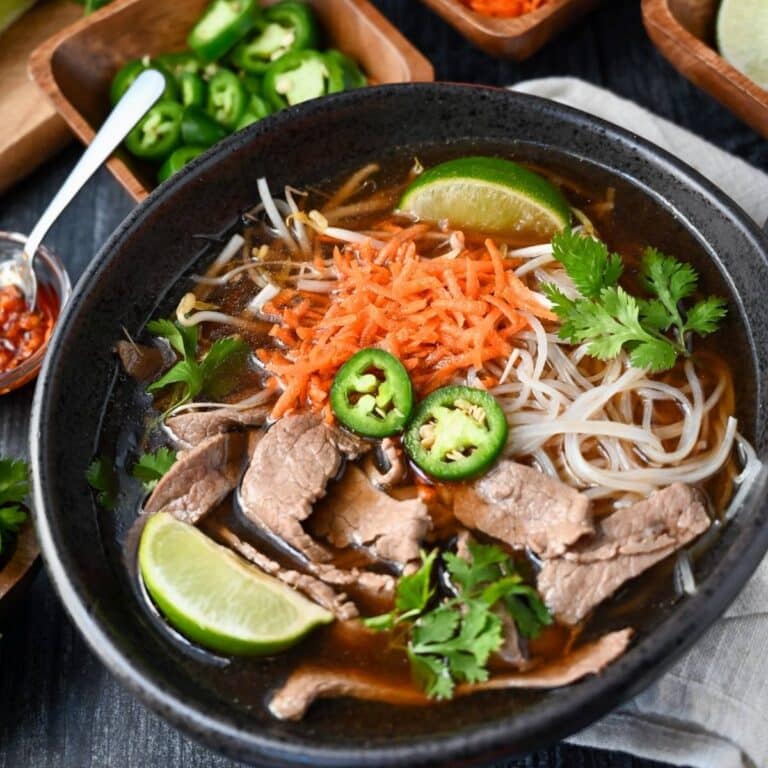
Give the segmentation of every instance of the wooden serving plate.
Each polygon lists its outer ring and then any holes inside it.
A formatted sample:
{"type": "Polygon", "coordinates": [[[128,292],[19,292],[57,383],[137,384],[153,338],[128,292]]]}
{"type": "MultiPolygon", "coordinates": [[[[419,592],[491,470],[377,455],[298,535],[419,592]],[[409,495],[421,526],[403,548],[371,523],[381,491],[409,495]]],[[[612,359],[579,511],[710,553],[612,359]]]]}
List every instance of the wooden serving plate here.
{"type": "Polygon", "coordinates": [[[69,0],[45,0],[32,8],[0,35],[0,144],[0,192],[6,190],[16,181],[29,173],[71,140],[71,133],[66,124],[28,76],[26,64],[30,54],[44,40],[82,16],[83,8],[69,0]]]}
{"type": "Polygon", "coordinates": [[[29,518],[24,524],[17,539],[12,557],[0,570],[0,619],[4,615],[19,594],[34,571],[34,566],[38,564],[39,550],[32,522],[29,518]]]}
{"type": "Polygon", "coordinates": [[[577,19],[598,5],[601,0],[550,0],[541,8],[516,18],[507,19],[495,18],[475,13],[459,0],[421,0],[477,46],[493,56],[521,60],[530,56],[577,19]]]}
{"type": "Polygon", "coordinates": [[[768,92],[735,68],[719,55],[715,48],[714,37],[715,24],[719,0],[642,0],[642,11],[644,23],[649,35],[660,51],[680,73],[732,111],[759,133],[768,138],[768,92]]]}
{"type": "MultiPolygon", "coordinates": [[[[48,40],[35,50],[30,59],[30,74],[79,138],[88,145],[109,110],[108,90],[112,77],[124,62],[147,54],[151,56],[184,48],[187,34],[210,0],[123,0],[109,5],[98,12],[74,24],[48,40]]],[[[430,63],[366,0],[309,0],[316,10],[328,43],[357,59],[371,78],[380,83],[434,80],[434,72],[430,63]]],[[[113,174],[136,201],[143,200],[155,185],[154,171],[119,150],[107,164],[113,174]]],[[[264,0],[266,6],[276,0],[264,0]]]]}

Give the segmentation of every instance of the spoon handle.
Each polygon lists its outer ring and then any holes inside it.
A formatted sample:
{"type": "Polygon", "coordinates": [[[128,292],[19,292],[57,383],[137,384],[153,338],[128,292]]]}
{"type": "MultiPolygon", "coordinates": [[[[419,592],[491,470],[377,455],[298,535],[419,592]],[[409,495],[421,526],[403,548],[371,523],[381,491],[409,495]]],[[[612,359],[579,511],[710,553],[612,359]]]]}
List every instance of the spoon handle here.
{"type": "Polygon", "coordinates": [[[103,164],[131,130],[160,97],[165,87],[164,78],[158,71],[148,70],[139,75],[109,115],[82,156],[42,215],[27,239],[24,252],[27,257],[33,257],[47,232],[63,210],[99,167],[103,164]]]}

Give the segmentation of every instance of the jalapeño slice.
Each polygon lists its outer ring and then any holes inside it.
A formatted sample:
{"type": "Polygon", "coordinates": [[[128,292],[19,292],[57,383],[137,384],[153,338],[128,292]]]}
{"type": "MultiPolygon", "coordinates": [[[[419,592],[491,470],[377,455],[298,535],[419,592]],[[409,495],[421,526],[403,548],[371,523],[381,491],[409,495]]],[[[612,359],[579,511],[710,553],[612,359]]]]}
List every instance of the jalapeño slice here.
{"type": "Polygon", "coordinates": [[[360,351],[351,357],[338,371],[330,391],[330,403],[334,413],[342,425],[363,436],[379,438],[396,434],[402,431],[409,419],[413,405],[413,394],[411,381],[405,368],[397,358],[380,349],[368,348],[360,351]]]}
{"type": "Polygon", "coordinates": [[[491,466],[502,450],[506,442],[508,427],[505,415],[495,398],[485,391],[464,386],[448,386],[434,391],[418,405],[402,441],[406,451],[415,464],[429,475],[439,480],[458,481],[475,477],[491,466]]]}

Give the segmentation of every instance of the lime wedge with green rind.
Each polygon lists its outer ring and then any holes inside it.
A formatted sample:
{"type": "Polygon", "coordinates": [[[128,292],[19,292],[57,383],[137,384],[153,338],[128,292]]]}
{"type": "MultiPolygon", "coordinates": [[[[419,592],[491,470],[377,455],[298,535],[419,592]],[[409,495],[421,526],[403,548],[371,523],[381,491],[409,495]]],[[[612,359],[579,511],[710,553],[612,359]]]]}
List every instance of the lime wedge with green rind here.
{"type": "Polygon", "coordinates": [[[737,69],[746,75],[763,88],[768,89],[768,0],[723,0],[718,11],[716,30],[717,45],[723,57],[737,69]]]}
{"type": "Polygon", "coordinates": [[[511,161],[492,157],[466,157],[442,163],[424,172],[409,185],[399,202],[398,208],[427,221],[447,221],[450,227],[492,235],[503,235],[545,240],[570,225],[570,207],[561,192],[546,179],[511,161]]]}
{"type": "Polygon", "coordinates": [[[245,562],[227,549],[215,543],[197,529],[165,513],[158,513],[149,519],[143,531],[139,547],[139,568],[149,594],[172,626],[189,639],[209,649],[234,655],[265,655],[280,651],[295,644],[315,627],[333,621],[332,615],[282,583],[245,562]]]}

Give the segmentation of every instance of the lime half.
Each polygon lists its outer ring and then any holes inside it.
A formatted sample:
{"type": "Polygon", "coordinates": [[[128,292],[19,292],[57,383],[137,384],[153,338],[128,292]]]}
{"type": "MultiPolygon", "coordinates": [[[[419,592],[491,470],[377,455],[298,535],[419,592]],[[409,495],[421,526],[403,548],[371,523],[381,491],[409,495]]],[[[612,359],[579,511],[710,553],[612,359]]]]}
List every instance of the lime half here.
{"type": "Polygon", "coordinates": [[[316,626],[332,621],[332,615],[276,580],[246,563],[228,550],[212,541],[197,529],[164,513],[158,513],[149,519],[142,534],[139,549],[140,572],[150,595],[172,626],[189,639],[211,649],[227,653],[261,655],[277,652],[294,644],[316,626]]]}
{"type": "Polygon", "coordinates": [[[544,178],[511,161],[489,157],[467,157],[440,164],[424,172],[407,188],[398,205],[399,209],[429,221],[447,220],[451,227],[495,235],[515,235],[535,239],[547,239],[567,226],[570,220],[570,207],[560,191],[544,178]]]}
{"type": "Polygon", "coordinates": [[[762,87],[768,90],[768,0],[722,0],[718,14],[716,30],[717,44],[721,53],[726,60],[762,87]]]}

